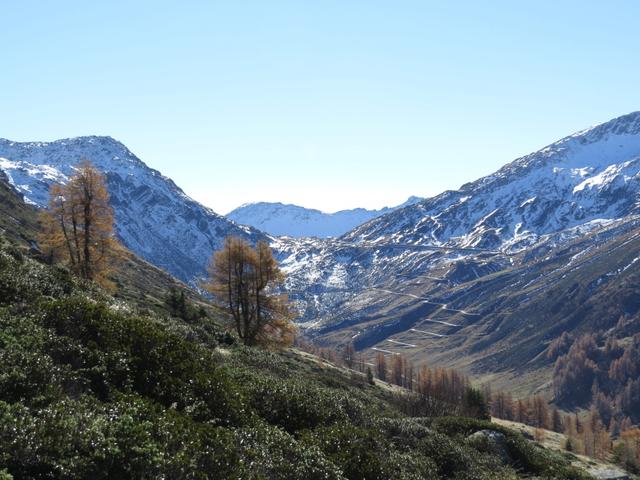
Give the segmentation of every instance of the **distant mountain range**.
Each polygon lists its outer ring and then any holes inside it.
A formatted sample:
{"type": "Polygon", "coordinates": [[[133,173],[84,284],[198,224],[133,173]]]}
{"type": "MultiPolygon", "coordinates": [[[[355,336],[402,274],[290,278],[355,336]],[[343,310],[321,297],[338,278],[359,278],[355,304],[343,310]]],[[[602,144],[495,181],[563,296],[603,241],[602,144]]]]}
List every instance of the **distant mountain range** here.
{"type": "MultiPolygon", "coordinates": [[[[551,342],[565,331],[574,339],[583,332],[600,331],[622,338],[639,332],[640,224],[640,111],[576,133],[513,162],[490,175],[451,191],[387,212],[368,212],[374,217],[337,237],[346,223],[331,224],[325,214],[291,206],[268,204],[249,205],[236,210],[230,220],[193,201],[169,179],[144,164],[122,144],[108,137],[84,137],[54,142],[18,143],[0,139],[0,170],[29,203],[45,207],[48,187],[52,182],[64,182],[79,159],[88,158],[106,173],[116,218],[117,233],[125,245],[146,260],[193,284],[205,273],[208,260],[227,234],[239,235],[251,241],[269,240],[288,276],[287,287],[300,312],[299,324],[307,334],[324,344],[339,346],[349,342],[372,357],[376,352],[401,353],[414,360],[461,367],[491,379],[498,386],[509,388],[514,381],[524,394],[548,387],[550,363],[544,353],[551,342]],[[265,231],[238,223],[254,223],[265,231]]],[[[361,222],[356,210],[344,216],[354,222],[361,222]]]]}
{"type": "Polygon", "coordinates": [[[230,212],[226,216],[237,223],[254,227],[275,236],[306,237],[315,237],[324,238],[341,236],[356,227],[372,219],[419,202],[425,199],[412,196],[406,202],[395,207],[387,207],[377,210],[370,210],[362,208],[343,210],[333,213],[328,213],[295,205],[279,203],[262,202],[245,204],[230,212]]]}

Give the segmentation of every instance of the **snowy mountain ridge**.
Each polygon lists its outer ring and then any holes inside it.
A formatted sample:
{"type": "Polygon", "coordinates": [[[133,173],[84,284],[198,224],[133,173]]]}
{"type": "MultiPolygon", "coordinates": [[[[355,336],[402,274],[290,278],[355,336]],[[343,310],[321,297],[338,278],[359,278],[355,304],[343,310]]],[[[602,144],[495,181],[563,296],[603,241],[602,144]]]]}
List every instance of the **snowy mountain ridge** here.
{"type": "MultiPolygon", "coordinates": [[[[511,162],[493,174],[453,190],[371,220],[335,240],[276,241],[294,298],[298,301],[304,325],[319,331],[329,331],[346,322],[358,322],[380,313],[374,299],[385,296],[384,290],[406,290],[411,282],[428,283],[425,279],[439,279],[451,286],[510,268],[516,253],[521,252],[522,261],[532,261],[563,244],[640,214],[640,112],[635,112],[566,137],[538,151],[511,162]]],[[[417,300],[409,295],[405,300],[408,304],[417,300]]]]}
{"type": "Polygon", "coordinates": [[[121,143],[110,137],[89,136],[46,142],[15,142],[0,138],[0,167],[16,190],[23,195],[26,201],[40,207],[46,207],[49,188],[52,183],[65,183],[80,161],[87,159],[105,174],[115,216],[116,233],[125,246],[148,261],[174,275],[184,281],[191,282],[204,275],[206,266],[213,251],[221,245],[225,235],[238,235],[253,241],[266,236],[253,228],[237,225],[190,198],[171,180],[145,164],[121,143]]]}
{"type": "Polygon", "coordinates": [[[540,235],[552,233],[598,219],[618,218],[638,211],[638,194],[640,190],[640,112],[635,112],[564,138],[538,151],[516,160],[493,174],[462,186],[459,190],[449,191],[420,203],[390,214],[383,219],[375,219],[355,229],[344,237],[348,241],[386,241],[417,244],[454,245],[469,247],[518,249],[534,244],[540,235]]]}
{"type": "Polygon", "coordinates": [[[384,215],[400,208],[420,202],[422,198],[412,196],[404,203],[395,207],[387,207],[376,210],[371,210],[360,208],[343,210],[333,213],[327,213],[316,209],[312,209],[290,204],[285,204],[278,202],[260,202],[244,204],[225,215],[230,219],[240,224],[249,225],[275,236],[306,237],[315,237],[324,238],[341,236],[356,227],[376,217],[384,215]]]}

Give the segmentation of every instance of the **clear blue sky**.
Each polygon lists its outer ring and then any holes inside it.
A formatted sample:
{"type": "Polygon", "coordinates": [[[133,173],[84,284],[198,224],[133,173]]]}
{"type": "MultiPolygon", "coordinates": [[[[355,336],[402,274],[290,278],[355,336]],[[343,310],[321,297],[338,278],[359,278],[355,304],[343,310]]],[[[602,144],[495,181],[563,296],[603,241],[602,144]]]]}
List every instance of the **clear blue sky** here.
{"type": "Polygon", "coordinates": [[[187,193],[223,214],[243,202],[263,200],[289,202],[330,211],[355,206],[376,207],[400,202],[410,195],[433,195],[489,173],[505,163],[582,128],[640,108],[640,1],[508,1],[474,2],[302,1],[281,2],[39,1],[2,1],[0,37],[0,136],[18,141],[45,140],[91,134],[110,135],[120,140],[149,165],[172,177],[187,193]]]}

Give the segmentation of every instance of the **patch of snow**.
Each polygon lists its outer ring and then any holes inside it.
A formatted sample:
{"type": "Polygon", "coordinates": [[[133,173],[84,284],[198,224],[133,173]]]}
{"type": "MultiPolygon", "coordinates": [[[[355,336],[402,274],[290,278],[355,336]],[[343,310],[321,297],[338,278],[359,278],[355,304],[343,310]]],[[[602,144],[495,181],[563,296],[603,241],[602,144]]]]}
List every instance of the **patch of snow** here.
{"type": "Polygon", "coordinates": [[[534,203],[537,198],[537,196],[534,196],[526,200],[520,204],[520,208],[523,208],[528,205],[534,203]]]}

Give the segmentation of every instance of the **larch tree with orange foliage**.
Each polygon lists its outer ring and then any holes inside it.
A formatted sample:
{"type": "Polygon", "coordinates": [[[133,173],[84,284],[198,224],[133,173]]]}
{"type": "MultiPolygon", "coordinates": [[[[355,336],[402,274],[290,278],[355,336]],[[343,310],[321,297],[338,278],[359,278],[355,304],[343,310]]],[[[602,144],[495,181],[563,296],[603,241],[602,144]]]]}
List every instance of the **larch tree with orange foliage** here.
{"type": "Polygon", "coordinates": [[[394,355],[392,359],[391,366],[391,382],[399,386],[403,386],[404,375],[405,371],[405,367],[406,361],[402,355],[394,355]]]}
{"type": "Polygon", "coordinates": [[[618,441],[614,449],[614,456],[618,463],[619,463],[629,470],[636,472],[640,471],[640,429],[636,428],[632,428],[621,432],[619,441],[618,441]]]}
{"type": "Polygon", "coordinates": [[[291,321],[293,317],[288,301],[287,296],[279,293],[285,278],[276,261],[268,244],[262,240],[254,248],[243,239],[235,237],[227,237],[223,247],[213,255],[209,268],[210,279],[203,284],[218,303],[230,313],[236,332],[245,345],[253,346],[258,345],[276,347],[288,346],[294,341],[296,329],[291,321]]]}
{"type": "Polygon", "coordinates": [[[385,355],[381,352],[377,352],[375,362],[376,372],[377,378],[383,381],[387,381],[387,369],[385,355]]]}
{"type": "Polygon", "coordinates": [[[120,247],[114,236],[113,227],[113,212],[109,204],[109,197],[104,176],[88,161],[83,161],[76,169],[76,173],[71,177],[66,185],[53,185],[50,190],[49,209],[42,212],[40,218],[42,229],[38,240],[42,250],[51,260],[64,262],[75,274],[85,279],[96,281],[104,285],[111,285],[107,278],[120,247]]]}
{"type": "Polygon", "coordinates": [[[356,353],[353,344],[350,342],[345,345],[342,354],[342,359],[344,363],[347,367],[351,369],[355,367],[356,361],[356,353]]]}

